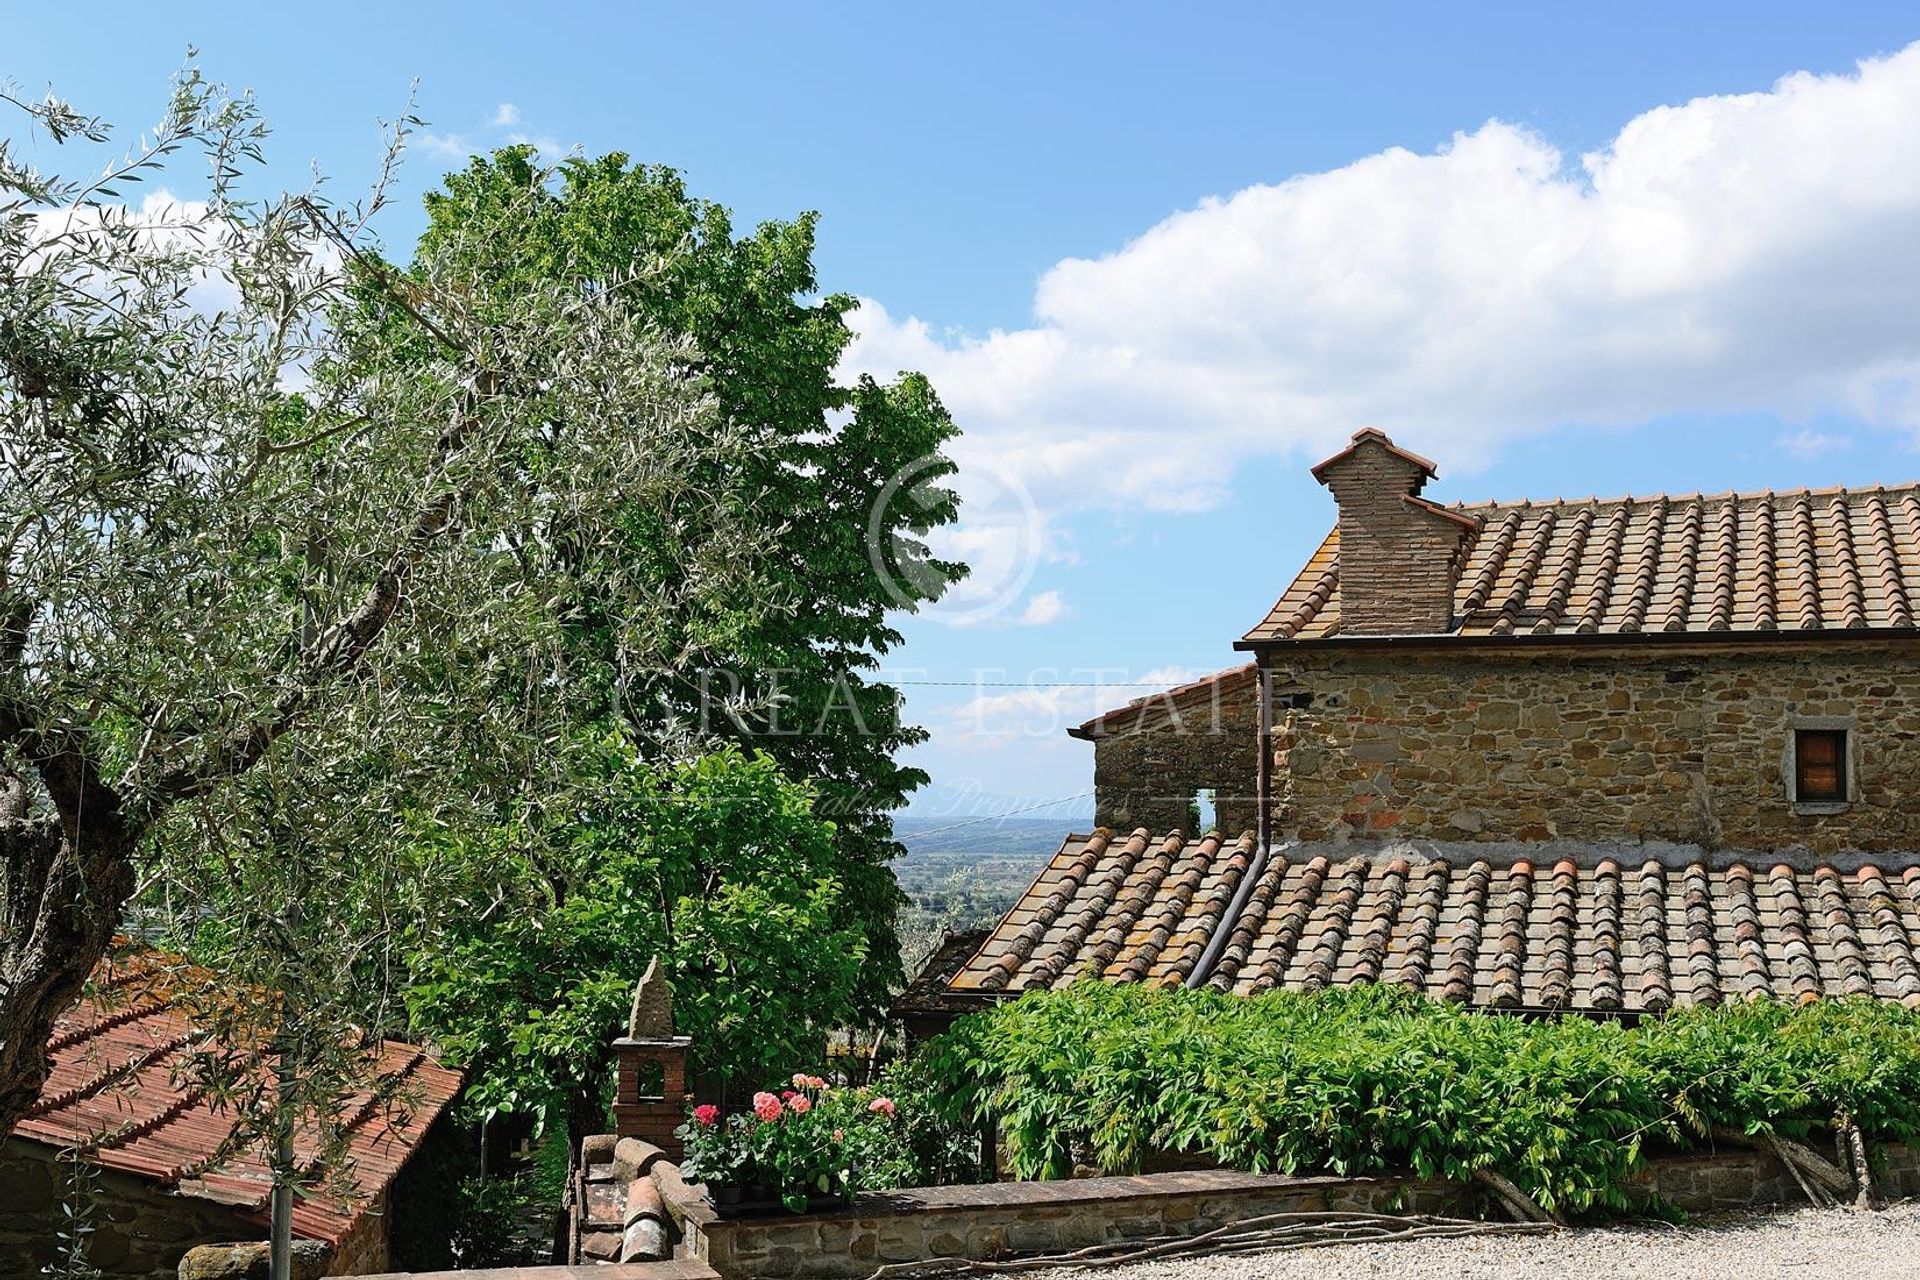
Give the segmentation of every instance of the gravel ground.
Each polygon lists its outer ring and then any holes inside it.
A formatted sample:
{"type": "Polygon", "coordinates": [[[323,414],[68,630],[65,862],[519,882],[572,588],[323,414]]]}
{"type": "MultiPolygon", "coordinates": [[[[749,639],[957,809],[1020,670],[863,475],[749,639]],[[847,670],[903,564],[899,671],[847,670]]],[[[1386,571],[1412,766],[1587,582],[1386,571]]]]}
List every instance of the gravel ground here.
{"type": "Polygon", "coordinates": [[[1493,1236],[1386,1244],[1337,1246],[1289,1252],[1171,1260],[1103,1270],[1034,1273],[1043,1280],[1362,1280],[1376,1279],[1507,1280],[1517,1277],[1567,1277],[1573,1280],[1772,1280],[1776,1277],[1844,1277],[1848,1280],[1920,1277],[1920,1201],[1908,1201],[1877,1213],[1813,1209],[1726,1217],[1686,1227],[1646,1224],[1606,1228],[1579,1228],[1548,1236],[1493,1236]]]}

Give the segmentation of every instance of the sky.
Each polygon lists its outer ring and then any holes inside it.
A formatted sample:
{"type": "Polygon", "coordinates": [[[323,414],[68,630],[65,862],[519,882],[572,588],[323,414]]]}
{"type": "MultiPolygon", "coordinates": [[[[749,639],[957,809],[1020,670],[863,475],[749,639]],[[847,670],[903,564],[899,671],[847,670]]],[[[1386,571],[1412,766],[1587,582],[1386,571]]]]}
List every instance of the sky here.
{"type": "Polygon", "coordinates": [[[950,541],[977,570],[941,607],[901,622],[907,642],[885,660],[932,739],[911,755],[936,781],[916,807],[931,815],[1015,810],[1075,817],[1090,810],[1092,751],[1063,728],[1159,685],[1237,663],[1230,644],[1263,615],[1334,518],[1307,466],[1369,423],[1438,461],[1437,500],[1857,485],[1920,479],[1920,11],[1908,4],[1317,5],[328,5],[324,13],[262,4],[54,7],[0,1],[0,76],[130,125],[152,119],[189,44],[210,77],[253,88],[276,129],[269,154],[289,186],[317,167],[342,195],[368,182],[380,154],[380,127],[409,101],[426,117],[382,236],[404,247],[421,225],[416,197],[469,152],[509,141],[672,164],[744,224],[818,210],[822,286],[862,298],[845,373],[924,370],[957,418],[965,519],[950,541]]]}

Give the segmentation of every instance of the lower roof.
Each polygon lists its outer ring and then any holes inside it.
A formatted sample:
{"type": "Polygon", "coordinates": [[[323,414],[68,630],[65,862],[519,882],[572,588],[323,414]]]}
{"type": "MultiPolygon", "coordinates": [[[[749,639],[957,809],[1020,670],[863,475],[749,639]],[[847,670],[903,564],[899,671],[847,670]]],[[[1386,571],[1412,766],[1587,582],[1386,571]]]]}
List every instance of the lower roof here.
{"type": "MultiPolygon", "coordinates": [[[[15,1129],[13,1137],[81,1151],[104,1166],[264,1217],[271,1186],[270,1170],[260,1145],[237,1140],[240,1117],[211,1094],[190,1068],[192,1054],[217,1050],[247,1053],[237,1046],[217,1044],[189,1006],[216,984],[211,975],[153,951],[130,947],[108,958],[96,969],[81,1000],[62,1017],[49,1044],[54,1067],[39,1099],[15,1129]]],[[[462,1078],[416,1046],[387,1040],[369,1070],[386,1102],[367,1091],[345,1100],[350,1188],[312,1186],[295,1200],[294,1235],[338,1245],[391,1182],[420,1139],[457,1092],[462,1078]]],[[[308,1166],[316,1162],[314,1134],[296,1134],[295,1158],[308,1166]]],[[[257,1056],[253,1070],[270,1073],[273,1060],[257,1056]]]]}
{"type": "Polygon", "coordinates": [[[1920,1007],[1920,853],[1847,864],[1711,858],[1694,850],[1635,856],[1597,849],[1559,851],[1537,860],[1511,848],[1279,846],[1261,860],[1252,839],[1101,831],[1069,837],[1022,897],[969,957],[948,970],[941,988],[949,997],[983,997],[1065,986],[1082,980],[1204,986],[1243,994],[1378,981],[1402,985],[1441,999],[1486,1008],[1623,1014],[1765,997],[1799,1002],[1860,994],[1920,1007]]]}

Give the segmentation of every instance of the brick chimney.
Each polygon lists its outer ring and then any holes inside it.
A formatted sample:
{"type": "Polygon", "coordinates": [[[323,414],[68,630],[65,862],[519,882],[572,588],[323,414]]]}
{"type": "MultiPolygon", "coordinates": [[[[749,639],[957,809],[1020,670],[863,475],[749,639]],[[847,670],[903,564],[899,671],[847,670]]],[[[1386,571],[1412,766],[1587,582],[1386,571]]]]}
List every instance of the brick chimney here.
{"type": "Polygon", "coordinates": [[[1369,427],[1356,433],[1347,447],[1313,468],[1313,476],[1330,489],[1338,506],[1340,633],[1348,635],[1404,635],[1445,633],[1453,628],[1452,599],[1460,567],[1479,527],[1476,520],[1418,497],[1427,480],[1438,475],[1433,462],[1398,447],[1383,431],[1369,427]]]}

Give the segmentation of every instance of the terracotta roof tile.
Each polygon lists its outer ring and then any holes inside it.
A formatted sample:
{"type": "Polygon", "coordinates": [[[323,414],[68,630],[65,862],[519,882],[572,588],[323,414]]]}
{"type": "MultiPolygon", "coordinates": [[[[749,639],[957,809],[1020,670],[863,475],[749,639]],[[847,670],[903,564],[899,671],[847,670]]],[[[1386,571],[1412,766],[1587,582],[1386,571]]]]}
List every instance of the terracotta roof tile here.
{"type": "MultiPolygon", "coordinates": [[[[212,1198],[264,1218],[271,1176],[262,1153],[244,1145],[229,1155],[239,1116],[208,1099],[208,1091],[181,1068],[186,1053],[209,1039],[186,1006],[178,962],[133,948],[102,961],[81,1001],[62,1018],[49,1042],[54,1067],[41,1096],[13,1132],[18,1139],[84,1149],[102,1166],[171,1185],[186,1194],[212,1198]]],[[[381,1051],[375,1072],[410,1104],[403,1110],[392,1110],[368,1092],[347,1100],[348,1154],[357,1191],[350,1199],[315,1188],[296,1202],[295,1235],[338,1244],[398,1171],[417,1142],[459,1089],[460,1077],[414,1046],[387,1041],[381,1051]]],[[[317,1170],[316,1134],[298,1136],[295,1151],[309,1173],[317,1170]]],[[[207,975],[197,974],[191,985],[203,987],[207,975]]]]}
{"type": "Polygon", "coordinates": [[[1243,687],[1250,688],[1255,678],[1256,664],[1249,662],[1135,699],[1086,721],[1068,730],[1070,736],[1092,740],[1116,731],[1129,731],[1156,723],[1169,716],[1179,716],[1198,708],[1214,705],[1214,700],[1232,697],[1243,687]]]}
{"type": "Polygon", "coordinates": [[[1121,840],[1106,832],[1070,837],[1029,891],[945,983],[947,992],[1008,992],[1063,986],[1092,974],[1111,982],[1187,983],[1214,933],[1231,930],[1204,982],[1213,989],[1244,994],[1273,989],[1310,990],[1359,982],[1392,982],[1448,1001],[1495,1008],[1639,1012],[1767,997],[1796,1002],[1858,993],[1920,1007],[1920,855],[1902,860],[1897,873],[1883,862],[1848,870],[1831,863],[1802,866],[1648,859],[1629,871],[1612,856],[1561,852],[1550,865],[1507,856],[1362,854],[1287,845],[1273,850],[1235,921],[1224,922],[1229,903],[1254,862],[1252,839],[1159,837],[1139,829],[1121,840]]]}
{"type": "MultiPolygon", "coordinates": [[[[1458,637],[1757,632],[1809,635],[1835,631],[1907,630],[1915,626],[1914,593],[1920,589],[1920,484],[1892,488],[1647,497],[1517,504],[1487,503],[1446,508],[1479,525],[1459,575],[1453,603],[1458,637]]],[[[1321,639],[1340,634],[1338,528],[1329,533],[1264,620],[1245,637],[1254,642],[1321,639]]]]}

